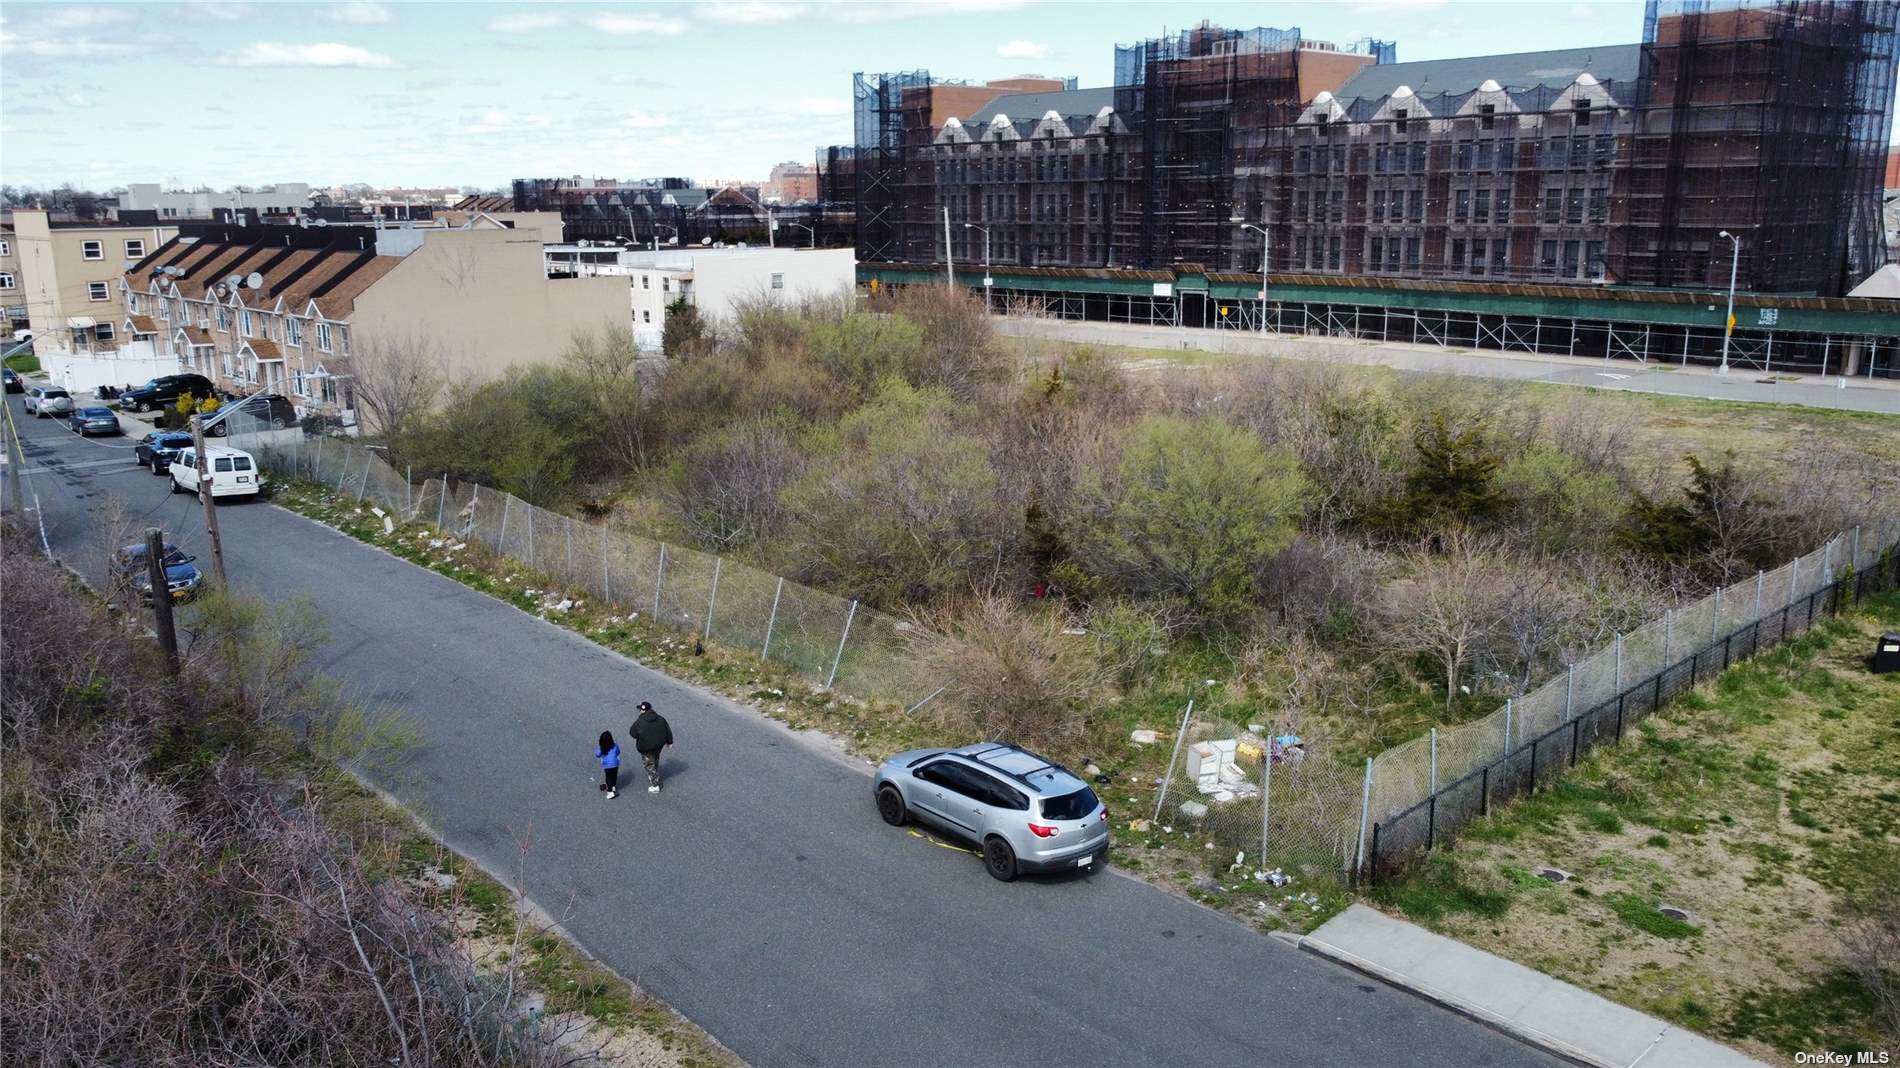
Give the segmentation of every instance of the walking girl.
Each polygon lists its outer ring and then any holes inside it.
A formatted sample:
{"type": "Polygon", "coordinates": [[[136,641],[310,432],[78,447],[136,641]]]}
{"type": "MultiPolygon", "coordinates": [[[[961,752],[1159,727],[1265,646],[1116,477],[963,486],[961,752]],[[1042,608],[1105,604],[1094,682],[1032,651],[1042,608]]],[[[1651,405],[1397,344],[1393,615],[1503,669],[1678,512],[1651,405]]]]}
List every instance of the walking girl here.
{"type": "Polygon", "coordinates": [[[603,770],[604,781],[598,788],[606,793],[607,799],[614,799],[617,795],[617,782],[620,758],[620,749],[610,731],[602,731],[597,744],[597,756],[603,770]]]}

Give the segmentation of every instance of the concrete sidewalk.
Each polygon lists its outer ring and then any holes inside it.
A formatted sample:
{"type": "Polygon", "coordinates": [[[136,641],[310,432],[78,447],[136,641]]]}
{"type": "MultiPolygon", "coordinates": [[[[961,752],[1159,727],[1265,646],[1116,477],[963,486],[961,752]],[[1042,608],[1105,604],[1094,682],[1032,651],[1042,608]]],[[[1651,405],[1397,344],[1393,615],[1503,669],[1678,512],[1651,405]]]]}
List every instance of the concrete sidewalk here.
{"type": "Polygon", "coordinates": [[[1762,1063],[1707,1039],[1553,978],[1356,903],[1299,942],[1302,948],[1439,1003],[1546,1051],[1589,1065],[1608,1068],[1763,1068],[1762,1063]]]}

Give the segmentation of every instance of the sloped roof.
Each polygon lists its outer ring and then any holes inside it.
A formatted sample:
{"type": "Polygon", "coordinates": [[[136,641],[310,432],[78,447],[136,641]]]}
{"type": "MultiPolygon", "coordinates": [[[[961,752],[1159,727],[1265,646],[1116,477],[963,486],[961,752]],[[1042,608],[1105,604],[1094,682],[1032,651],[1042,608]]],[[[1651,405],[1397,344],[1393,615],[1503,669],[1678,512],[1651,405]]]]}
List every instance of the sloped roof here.
{"type": "Polygon", "coordinates": [[[143,334],[154,334],[159,331],[156,322],[152,316],[133,314],[127,317],[134,333],[143,334]]]}
{"type": "Polygon", "coordinates": [[[1887,264],[1874,272],[1851,290],[1847,295],[1852,297],[1900,299],[1900,264],[1887,264]]]}
{"type": "Polygon", "coordinates": [[[964,125],[974,128],[991,122],[996,114],[1003,114],[1019,126],[1032,127],[1052,110],[1062,117],[1085,116],[1094,117],[1103,106],[1114,107],[1114,87],[1096,88],[1049,92],[1009,94],[996,98],[972,116],[963,118],[964,125]]]}
{"type": "Polygon", "coordinates": [[[327,318],[344,319],[354,299],[401,261],[401,257],[385,256],[350,248],[288,248],[266,244],[228,243],[201,240],[194,244],[169,243],[125,274],[128,286],[143,291],[154,277],[175,281],[181,293],[192,299],[203,299],[211,288],[231,275],[261,274],[264,282],[262,290],[242,289],[244,302],[251,307],[268,307],[281,297],[292,314],[301,314],[312,298],[327,318]],[[155,274],[161,265],[177,266],[183,273],[179,275],[155,274]]]}
{"type": "Polygon", "coordinates": [[[1560,88],[1570,85],[1580,73],[1588,72],[1599,81],[1632,81],[1638,76],[1642,47],[1635,43],[1364,66],[1334,94],[1342,99],[1386,97],[1401,86],[1407,86],[1421,96],[1474,91],[1489,78],[1506,89],[1520,90],[1541,86],[1560,88]]]}

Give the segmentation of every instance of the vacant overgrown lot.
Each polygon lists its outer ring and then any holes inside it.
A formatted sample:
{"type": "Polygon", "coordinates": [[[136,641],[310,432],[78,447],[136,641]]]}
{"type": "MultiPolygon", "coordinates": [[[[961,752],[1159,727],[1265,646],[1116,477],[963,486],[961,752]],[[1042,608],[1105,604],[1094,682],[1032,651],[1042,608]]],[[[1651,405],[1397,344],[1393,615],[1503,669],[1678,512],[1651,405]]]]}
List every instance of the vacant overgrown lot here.
{"type": "Polygon", "coordinates": [[[1900,1040],[1893,998],[1900,985],[1900,762],[1900,674],[1873,676],[1863,662],[1879,632],[1900,627],[1900,596],[1888,594],[1690,692],[1618,745],[1599,750],[1555,786],[1470,825],[1454,847],[1439,851],[1403,878],[1374,891],[1381,904],[1429,927],[1781,1063],[1792,1063],[1797,1051],[1894,1049],[1900,1040]],[[1572,876],[1560,884],[1539,876],[1546,867],[1572,876]],[[1687,919],[1665,916],[1658,905],[1680,909],[1687,919]]]}

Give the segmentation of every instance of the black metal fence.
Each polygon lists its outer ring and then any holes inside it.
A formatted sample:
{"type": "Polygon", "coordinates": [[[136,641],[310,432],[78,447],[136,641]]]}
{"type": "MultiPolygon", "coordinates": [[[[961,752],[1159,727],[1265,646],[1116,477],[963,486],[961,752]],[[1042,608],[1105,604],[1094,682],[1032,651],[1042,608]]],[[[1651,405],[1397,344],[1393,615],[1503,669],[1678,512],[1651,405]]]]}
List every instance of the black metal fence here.
{"type": "Polygon", "coordinates": [[[1553,781],[1594,746],[1620,740],[1627,730],[1684,692],[1740,661],[1808,631],[1817,622],[1871,595],[1900,585],[1900,545],[1882,552],[1872,566],[1832,582],[1724,635],[1721,640],[1663,668],[1493,761],[1440,788],[1416,804],[1372,824],[1364,873],[1370,881],[1395,873],[1453,835],[1469,821],[1553,781]]]}

